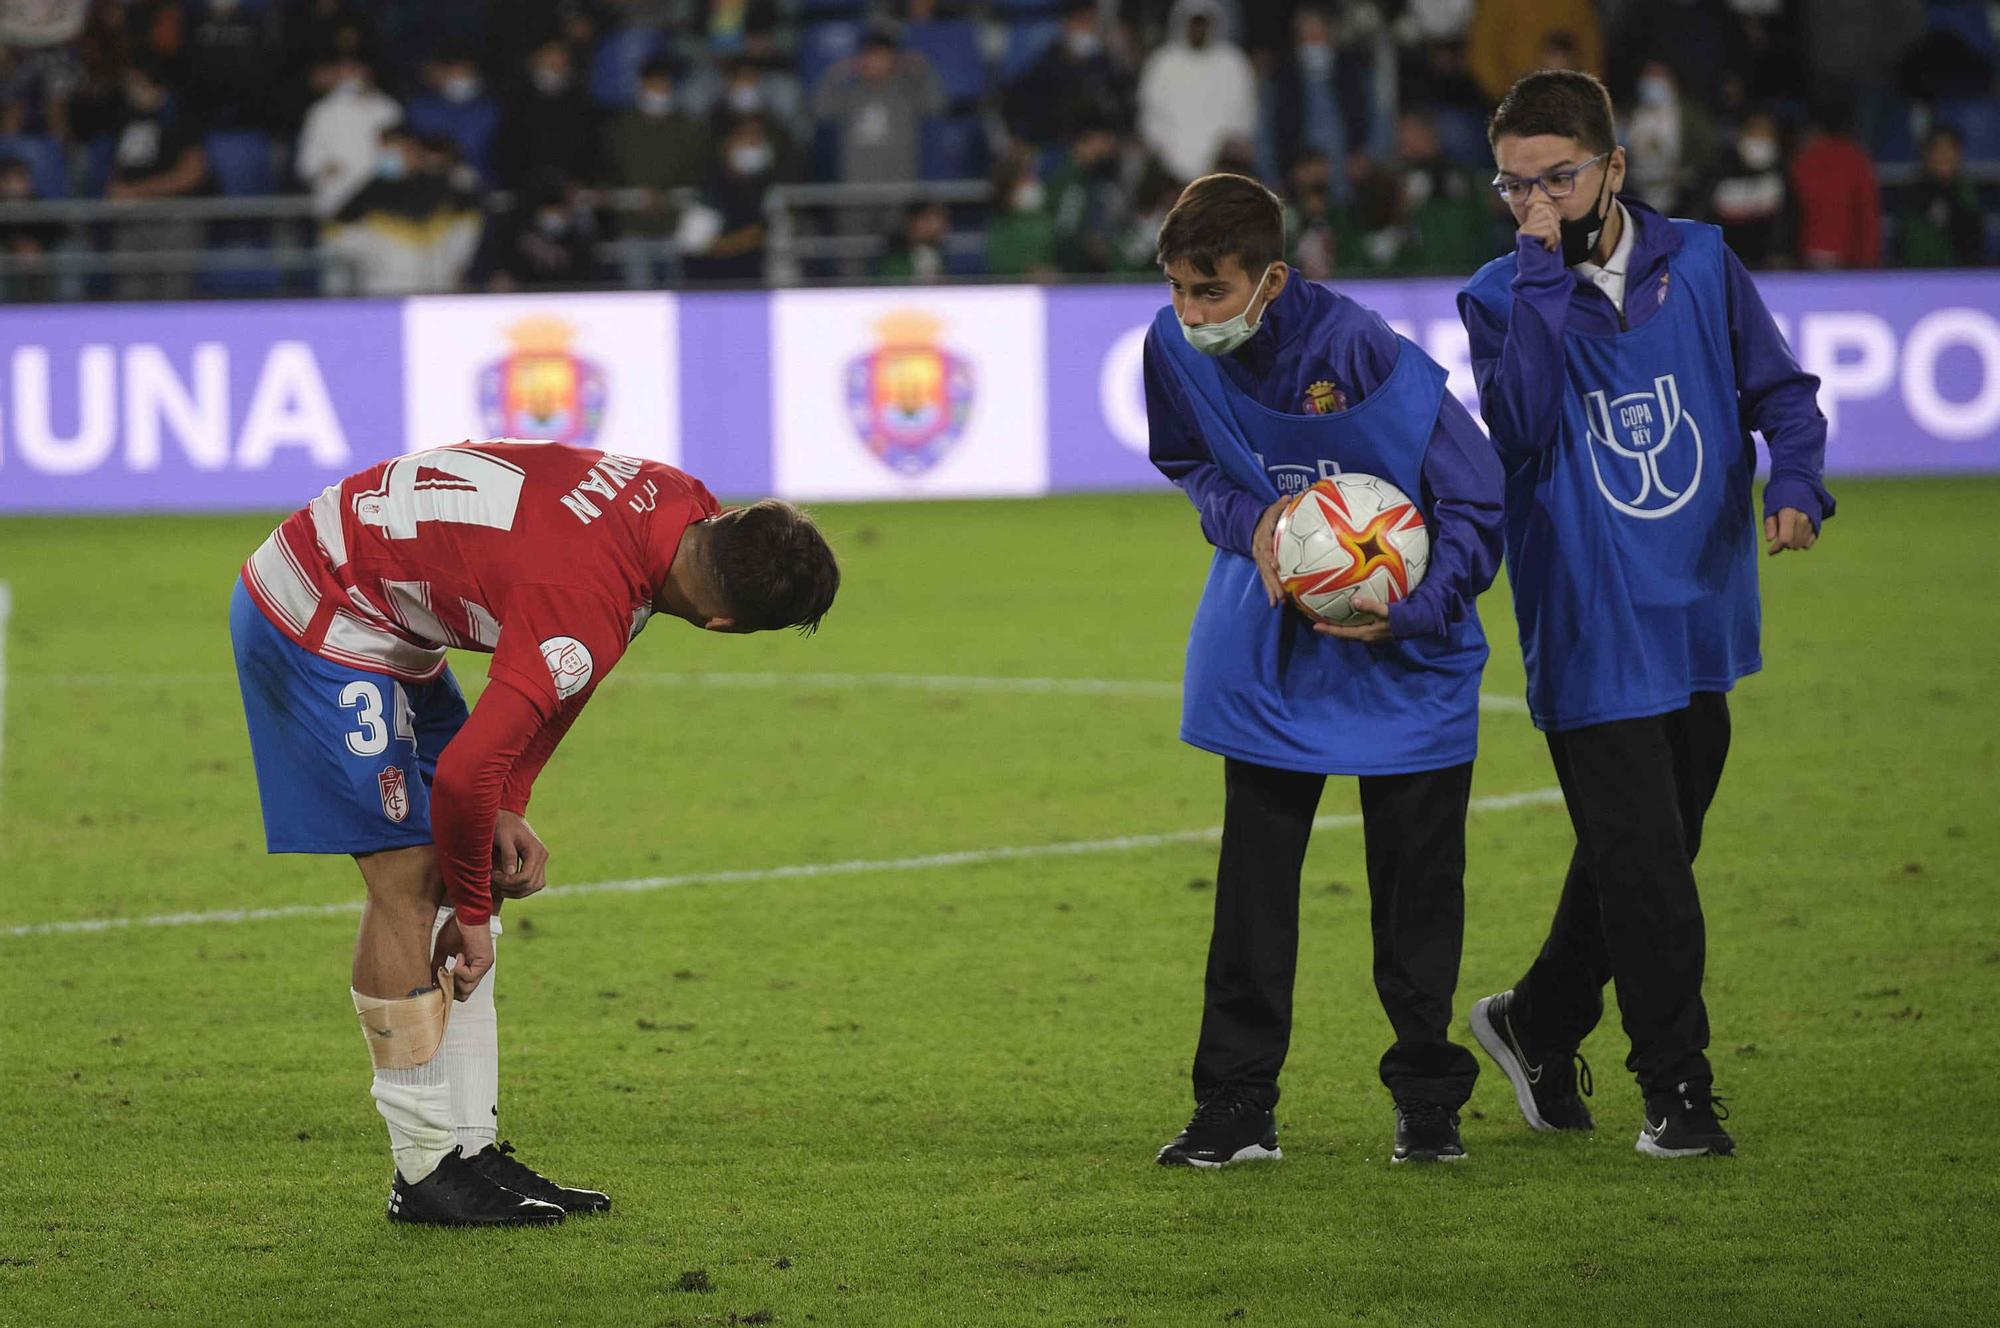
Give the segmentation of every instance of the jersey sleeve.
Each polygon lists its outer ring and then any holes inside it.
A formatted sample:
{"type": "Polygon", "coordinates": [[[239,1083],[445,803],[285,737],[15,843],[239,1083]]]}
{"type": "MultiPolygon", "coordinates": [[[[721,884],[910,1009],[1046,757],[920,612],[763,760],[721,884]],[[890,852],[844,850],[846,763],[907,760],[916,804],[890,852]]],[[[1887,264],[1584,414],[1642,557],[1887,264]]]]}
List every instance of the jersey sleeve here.
{"type": "Polygon", "coordinates": [[[499,612],[503,625],[488,674],[491,679],[506,683],[527,698],[544,721],[555,719],[569,702],[585,697],[621,658],[628,644],[632,623],[631,613],[608,596],[567,586],[529,585],[515,588],[499,612]]]}

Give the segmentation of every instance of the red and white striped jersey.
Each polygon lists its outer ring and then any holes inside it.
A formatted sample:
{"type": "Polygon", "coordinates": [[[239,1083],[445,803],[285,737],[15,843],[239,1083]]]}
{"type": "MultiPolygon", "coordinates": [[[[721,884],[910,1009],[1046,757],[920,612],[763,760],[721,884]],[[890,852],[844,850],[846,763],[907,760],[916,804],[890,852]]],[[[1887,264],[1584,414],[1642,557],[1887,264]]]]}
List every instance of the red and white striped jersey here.
{"type": "Polygon", "coordinates": [[[648,617],[687,526],[718,513],[718,503],[698,480],[662,463],[556,444],[499,440],[461,444],[395,458],[333,485],[280,525],[244,565],[242,579],[261,611],[292,640],[327,659],[418,683],[434,679],[445,667],[447,646],[494,652],[491,674],[526,694],[547,717],[608,672],[648,617]]]}

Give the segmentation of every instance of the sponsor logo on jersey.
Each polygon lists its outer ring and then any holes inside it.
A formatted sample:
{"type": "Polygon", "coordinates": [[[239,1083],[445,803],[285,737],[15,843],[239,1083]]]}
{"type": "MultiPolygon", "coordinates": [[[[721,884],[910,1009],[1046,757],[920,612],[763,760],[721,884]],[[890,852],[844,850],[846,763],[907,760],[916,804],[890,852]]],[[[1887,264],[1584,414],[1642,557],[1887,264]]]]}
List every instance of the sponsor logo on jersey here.
{"type": "Polygon", "coordinates": [[[378,778],[383,814],[391,822],[400,824],[407,819],[410,809],[410,803],[405,774],[401,767],[391,766],[379,772],[378,778]]]}
{"type": "Polygon", "coordinates": [[[1596,484],[1605,500],[1618,512],[1640,519],[1661,519],[1681,509],[1697,492],[1703,469],[1703,440],[1697,421],[1683,409],[1675,374],[1655,377],[1652,392],[1634,392],[1612,397],[1602,389],[1584,394],[1591,445],[1588,450],[1596,484]]]}
{"type": "Polygon", "coordinates": [[[852,359],[846,369],[847,406],[851,423],[865,447],[887,467],[904,475],[919,475],[933,468],[962,438],[975,398],[975,375],[969,359],[940,345],[941,320],[923,311],[905,310],[889,314],[874,324],[880,342],[875,349],[852,359]]]}
{"type": "Polygon", "coordinates": [[[491,436],[558,442],[575,446],[592,446],[603,418],[608,391],[606,374],[597,364],[574,353],[571,347],[578,330],[563,319],[538,315],[519,319],[503,333],[513,349],[478,372],[477,391],[484,430],[491,436]]]}
{"type": "Polygon", "coordinates": [[[1344,411],[1348,403],[1344,391],[1331,381],[1322,380],[1311,383],[1306,391],[1304,405],[1306,414],[1325,414],[1344,411]]]}
{"type": "Polygon", "coordinates": [[[546,664],[549,669],[559,699],[566,700],[582,691],[590,682],[594,666],[592,656],[582,642],[570,636],[556,636],[543,641],[540,648],[546,664]]]}

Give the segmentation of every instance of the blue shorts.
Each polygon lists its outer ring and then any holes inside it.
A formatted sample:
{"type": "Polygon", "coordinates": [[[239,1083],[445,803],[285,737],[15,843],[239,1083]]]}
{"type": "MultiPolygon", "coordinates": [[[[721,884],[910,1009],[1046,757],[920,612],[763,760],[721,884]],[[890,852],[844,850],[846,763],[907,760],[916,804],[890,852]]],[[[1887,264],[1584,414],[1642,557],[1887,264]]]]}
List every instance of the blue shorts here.
{"type": "Polygon", "coordinates": [[[270,853],[361,854],[431,843],[430,786],[440,754],[469,716],[463,694],[448,669],[430,684],[409,685],[383,674],[333,663],[298,646],[266,619],[239,580],[231,598],[231,632],[270,853]]]}

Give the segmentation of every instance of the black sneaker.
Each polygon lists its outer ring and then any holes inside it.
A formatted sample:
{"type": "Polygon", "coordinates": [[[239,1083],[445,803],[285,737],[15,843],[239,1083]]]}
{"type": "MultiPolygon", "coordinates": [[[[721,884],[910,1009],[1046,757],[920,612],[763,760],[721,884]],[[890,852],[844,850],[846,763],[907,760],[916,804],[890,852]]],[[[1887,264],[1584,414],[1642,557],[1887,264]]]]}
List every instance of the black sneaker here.
{"type": "Polygon", "coordinates": [[[1712,1095],[1707,1084],[1682,1083],[1670,1094],[1648,1094],[1645,1104],[1645,1119],[1636,1144],[1637,1151],[1657,1158],[1677,1158],[1707,1155],[1727,1156],[1733,1154],[1734,1141],[1719,1123],[1730,1115],[1722,1099],[1712,1095]]]}
{"type": "Polygon", "coordinates": [[[1474,1037],[1512,1083],[1519,1108],[1530,1127],[1539,1131],[1593,1131],[1594,1121],[1582,1098],[1594,1092],[1589,1065],[1579,1053],[1525,1048],[1509,1017],[1515,999],[1512,990],[1475,1001],[1469,1019],[1474,1037]]]}
{"type": "Polygon", "coordinates": [[[560,1208],[566,1213],[600,1212],[609,1210],[612,1202],[607,1195],[597,1191],[564,1187],[542,1176],[513,1156],[515,1150],[509,1141],[487,1146],[471,1159],[471,1165],[486,1178],[516,1193],[560,1208]]]}
{"type": "Polygon", "coordinates": [[[1461,1160],[1466,1156],[1460,1136],[1458,1114],[1439,1104],[1417,1100],[1396,1103],[1396,1125],[1392,1163],[1437,1161],[1445,1162],[1461,1160]]]}
{"type": "Polygon", "coordinates": [[[1160,1150],[1156,1159],[1160,1165],[1216,1168],[1247,1161],[1282,1160],[1273,1113],[1235,1090],[1224,1089],[1199,1105],[1187,1127],[1160,1150]]]}
{"type": "Polygon", "coordinates": [[[562,1207],[523,1195],[488,1178],[456,1147],[420,1182],[408,1183],[399,1171],[394,1176],[386,1217],[395,1222],[450,1226],[499,1226],[556,1223],[566,1216],[562,1207]]]}

